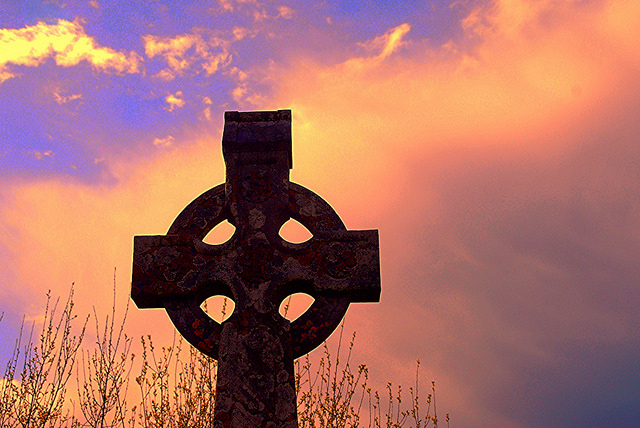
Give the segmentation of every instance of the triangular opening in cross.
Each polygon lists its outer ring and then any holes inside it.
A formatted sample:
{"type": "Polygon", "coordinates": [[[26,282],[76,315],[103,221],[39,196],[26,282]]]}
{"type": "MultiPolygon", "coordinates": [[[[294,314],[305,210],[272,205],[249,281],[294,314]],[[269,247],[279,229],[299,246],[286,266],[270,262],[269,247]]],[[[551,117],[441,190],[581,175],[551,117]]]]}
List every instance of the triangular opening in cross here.
{"type": "Polygon", "coordinates": [[[230,317],[234,311],[235,307],[235,302],[231,299],[225,296],[219,295],[211,296],[203,302],[200,307],[207,315],[217,322],[221,323],[230,317]]]}
{"type": "Polygon", "coordinates": [[[203,240],[205,243],[213,245],[219,245],[224,243],[232,237],[236,230],[234,226],[226,220],[224,220],[219,224],[214,227],[205,237],[203,240]]]}
{"type": "Polygon", "coordinates": [[[313,303],[315,299],[311,296],[305,293],[295,293],[286,297],[280,304],[279,313],[285,318],[292,322],[304,314],[313,303]]]}
{"type": "Polygon", "coordinates": [[[282,225],[279,231],[279,235],[286,241],[293,243],[302,243],[307,241],[313,236],[309,230],[299,222],[292,218],[286,222],[282,225]]]}

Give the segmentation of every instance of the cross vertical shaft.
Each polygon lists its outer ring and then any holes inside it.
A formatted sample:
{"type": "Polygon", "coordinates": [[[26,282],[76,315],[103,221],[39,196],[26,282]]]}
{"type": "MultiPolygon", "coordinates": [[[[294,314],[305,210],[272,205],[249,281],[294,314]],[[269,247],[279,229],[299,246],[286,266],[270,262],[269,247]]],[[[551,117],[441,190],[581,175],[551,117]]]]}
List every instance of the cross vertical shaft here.
{"type": "Polygon", "coordinates": [[[222,144],[226,167],[225,195],[231,221],[236,227],[235,237],[242,253],[238,258],[239,281],[231,285],[235,302],[235,311],[223,326],[220,343],[215,425],[222,427],[275,427],[297,428],[296,397],[289,321],[279,315],[279,288],[283,285],[275,270],[280,259],[273,250],[281,224],[288,219],[288,183],[291,158],[290,117],[286,112],[243,114],[230,112],[225,115],[225,127],[222,144]]]}

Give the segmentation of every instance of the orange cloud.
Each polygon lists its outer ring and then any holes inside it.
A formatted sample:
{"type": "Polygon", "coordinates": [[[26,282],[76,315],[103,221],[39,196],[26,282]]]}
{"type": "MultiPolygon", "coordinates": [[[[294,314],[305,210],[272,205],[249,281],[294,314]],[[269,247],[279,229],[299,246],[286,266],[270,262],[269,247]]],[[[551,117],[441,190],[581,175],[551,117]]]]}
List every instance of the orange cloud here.
{"type": "Polygon", "coordinates": [[[373,40],[367,43],[360,44],[367,49],[372,50],[380,50],[380,53],[374,58],[381,60],[389,56],[397,50],[401,46],[403,37],[410,31],[410,24],[404,23],[390,30],[383,35],[377,37],[373,40]]]}
{"type": "Polygon", "coordinates": [[[232,12],[242,5],[247,4],[254,5],[258,5],[258,0],[216,0],[222,10],[225,12],[232,12]]]}
{"type": "MultiPolygon", "coordinates": [[[[561,212],[575,195],[589,194],[591,210],[621,204],[626,190],[636,195],[632,173],[617,174],[602,165],[602,158],[578,158],[594,145],[613,148],[601,154],[617,161],[631,155],[617,155],[613,142],[628,141],[635,114],[629,110],[638,91],[640,41],[632,30],[640,18],[640,8],[633,1],[577,2],[503,0],[474,11],[465,21],[468,38],[432,50],[410,41],[401,52],[394,41],[411,36],[397,28],[370,42],[382,52],[367,58],[356,57],[332,66],[301,61],[291,70],[279,70],[281,83],[271,107],[291,107],[294,115],[294,180],[314,189],[334,206],[349,228],[381,227],[383,298],[380,308],[351,309],[355,325],[375,325],[365,342],[383,339],[402,367],[422,352],[429,355],[431,368],[455,387],[451,391],[464,426],[498,417],[498,426],[515,424],[490,405],[473,401],[495,386],[496,390],[513,375],[507,361],[495,351],[503,347],[531,364],[547,364],[556,354],[544,341],[583,340],[575,331],[605,337],[597,324],[617,339],[625,329],[610,313],[564,287],[548,291],[555,300],[549,303],[540,295],[541,277],[564,275],[552,261],[504,247],[505,243],[488,231],[492,226],[501,233],[514,223],[514,233],[548,236],[550,241],[566,231],[554,229],[561,212]],[[507,278],[491,296],[467,288],[471,284],[483,287],[502,275],[507,278]],[[594,177],[584,171],[562,174],[560,170],[581,162],[598,167],[594,177]],[[531,324],[513,323],[521,314],[505,315],[513,306],[528,308],[531,324]],[[537,319],[556,322],[553,333],[534,326],[537,319]],[[527,222],[551,217],[543,234],[527,222]],[[512,292],[512,299],[503,309],[496,303],[512,292]],[[415,291],[416,295],[402,294],[432,286],[433,291],[415,291]],[[580,309],[568,309],[580,298],[580,309]],[[511,291],[506,283],[517,277],[511,291]],[[521,278],[520,271],[535,278],[521,278]],[[602,134],[613,141],[600,141],[602,134]],[[550,211],[535,211],[543,205],[550,211]],[[471,354],[475,362],[465,360],[471,354]]],[[[608,213],[593,223],[579,239],[595,247],[592,231],[607,224],[608,213]]],[[[409,377],[406,368],[398,368],[398,378],[409,377]]]]}
{"type": "Polygon", "coordinates": [[[277,7],[277,8],[279,16],[285,19],[292,19],[295,15],[295,10],[285,5],[281,5],[277,7]]]}
{"type": "MultiPolygon", "coordinates": [[[[147,35],[143,37],[145,44],[145,53],[150,59],[159,56],[165,59],[169,68],[161,71],[158,75],[162,80],[170,80],[174,77],[193,67],[197,63],[204,69],[207,75],[211,75],[217,72],[220,68],[225,67],[229,64],[232,58],[229,49],[229,42],[212,35],[207,41],[201,34],[191,33],[172,38],[147,35]]],[[[240,30],[234,30],[234,37],[244,37],[244,33],[240,30]]]]}
{"type": "Polygon", "coordinates": [[[35,25],[19,29],[0,29],[0,83],[16,75],[11,70],[11,65],[37,66],[48,58],[53,58],[58,65],[66,67],[77,65],[84,60],[97,69],[104,71],[111,71],[119,73],[135,73],[139,71],[140,58],[134,51],[127,54],[121,53],[109,48],[97,46],[95,40],[86,34],[81,24],[77,21],[60,20],[54,25],[41,22],[35,25]]]}
{"type": "MultiPolygon", "coordinates": [[[[4,302],[10,301],[10,293],[18,293],[33,296],[33,307],[23,309],[34,319],[43,309],[42,304],[47,289],[52,289],[54,296],[64,296],[75,281],[77,313],[84,315],[91,313],[94,305],[99,314],[106,314],[109,308],[113,270],[117,267],[118,305],[122,306],[128,301],[131,273],[133,235],[164,234],[173,220],[188,203],[205,190],[224,181],[224,172],[220,143],[212,148],[211,137],[195,143],[190,151],[179,151],[171,148],[171,136],[157,140],[157,144],[165,149],[157,159],[144,165],[138,164],[133,170],[128,163],[116,168],[116,173],[122,180],[120,185],[110,188],[82,186],[68,182],[51,182],[27,183],[3,189],[2,196],[12,203],[0,206],[0,243],[16,262],[14,267],[16,279],[11,290],[5,289],[0,291],[4,302]]],[[[165,329],[157,328],[158,338],[173,336],[173,329],[164,311],[142,311],[132,310],[130,314],[129,326],[134,335],[149,333],[148,324],[156,322],[165,329]]],[[[39,153],[43,158],[48,153],[39,153]]]]}
{"type": "Polygon", "coordinates": [[[184,99],[180,98],[184,94],[180,91],[179,91],[174,94],[170,94],[165,97],[165,100],[169,106],[166,109],[171,112],[172,111],[176,108],[184,107],[185,103],[184,99]]]}
{"type": "Polygon", "coordinates": [[[82,99],[82,94],[61,95],[59,92],[54,90],[53,93],[54,100],[59,104],[61,105],[73,101],[80,99],[82,99]]]}
{"type": "Polygon", "coordinates": [[[153,141],[153,145],[157,147],[166,148],[170,147],[172,146],[174,141],[174,137],[170,135],[166,136],[168,137],[162,138],[155,138],[153,141]]]}
{"type": "Polygon", "coordinates": [[[296,149],[303,162],[321,162],[322,167],[353,178],[357,184],[376,183],[393,193],[379,172],[389,159],[398,159],[398,154],[421,153],[448,146],[453,141],[471,145],[484,144],[516,144],[522,134],[539,135],[597,105],[612,87],[624,81],[624,76],[640,50],[619,48],[626,44],[611,41],[622,37],[631,45],[639,42],[615,28],[611,10],[622,8],[624,12],[615,12],[615,16],[634,15],[635,6],[627,1],[625,9],[616,2],[588,8],[575,4],[575,13],[563,2],[536,2],[535,8],[528,1],[499,1],[495,7],[474,11],[477,22],[487,23],[482,40],[470,50],[450,43],[440,49],[424,51],[411,48],[403,55],[389,56],[409,30],[408,26],[399,26],[371,43],[382,47],[379,54],[369,58],[356,57],[331,67],[302,61],[292,71],[278,70],[283,76],[274,106],[288,105],[293,108],[299,140],[310,142],[296,149]],[[355,169],[353,164],[355,159],[362,159],[355,169]]]}
{"type": "Polygon", "coordinates": [[[51,157],[55,154],[50,150],[48,150],[43,152],[39,151],[29,151],[28,153],[34,156],[37,160],[41,160],[46,157],[51,157]]]}

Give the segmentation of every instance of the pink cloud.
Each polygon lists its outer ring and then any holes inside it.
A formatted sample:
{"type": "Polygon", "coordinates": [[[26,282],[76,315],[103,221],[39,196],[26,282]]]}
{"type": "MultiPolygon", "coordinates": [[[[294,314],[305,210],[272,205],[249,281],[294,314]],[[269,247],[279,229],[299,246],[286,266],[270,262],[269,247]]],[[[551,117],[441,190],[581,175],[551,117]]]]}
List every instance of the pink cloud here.
{"type": "MultiPolygon", "coordinates": [[[[637,234],[639,176],[634,141],[640,133],[637,124],[638,70],[635,37],[625,29],[640,16],[633,2],[583,3],[506,1],[474,11],[466,26],[474,41],[469,45],[450,43],[435,51],[419,51],[411,45],[403,55],[385,57],[383,61],[357,57],[333,66],[304,62],[283,77],[277,101],[294,109],[297,179],[315,189],[334,205],[349,227],[380,227],[383,263],[383,299],[380,304],[352,310],[352,323],[373,345],[361,354],[383,353],[376,362],[397,367],[398,378],[412,379],[403,369],[417,356],[440,378],[452,383],[443,396],[462,425],[473,426],[483,419],[513,426],[529,417],[524,405],[527,378],[521,371],[550,370],[568,356],[561,349],[568,343],[624,344],[634,338],[636,311],[638,273],[633,260],[640,246],[637,234]],[[511,402],[509,412],[492,401],[511,402]],[[510,390],[516,398],[508,400],[502,390],[510,390]],[[326,175],[340,177],[339,181],[326,181],[326,175]]],[[[580,355],[565,365],[567,376],[581,376],[580,355]]],[[[539,409],[563,411],[537,393],[539,409]]],[[[584,396],[568,412],[590,405],[584,396]]]]}

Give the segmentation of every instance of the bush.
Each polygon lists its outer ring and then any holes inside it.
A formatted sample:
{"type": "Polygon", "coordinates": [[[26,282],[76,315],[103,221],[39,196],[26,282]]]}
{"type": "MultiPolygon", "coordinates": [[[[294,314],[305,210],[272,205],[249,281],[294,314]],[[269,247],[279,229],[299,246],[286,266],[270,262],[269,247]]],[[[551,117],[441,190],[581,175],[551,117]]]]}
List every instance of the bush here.
{"type": "MultiPolygon", "coordinates": [[[[48,293],[43,324],[38,337],[34,338],[34,323],[27,336],[24,322],[0,384],[0,426],[8,428],[63,427],[159,427],[198,428],[210,427],[214,412],[217,363],[177,337],[171,345],[156,349],[150,335],[140,338],[140,358],[132,352],[133,340],[125,334],[126,308],[120,322],[116,322],[115,283],[112,312],[102,325],[94,309],[96,344],[90,349],[81,348],[89,317],[79,320],[73,312],[73,288],[59,313],[59,298],[52,304],[48,293]],[[75,371],[75,385],[69,381],[75,371]],[[68,394],[74,385],[76,394],[68,394]],[[132,379],[136,382],[131,391],[132,379]],[[134,365],[140,368],[134,373],[134,365]]],[[[419,360],[416,366],[416,384],[409,388],[409,405],[404,409],[402,389],[388,382],[384,399],[368,386],[368,370],[366,364],[352,365],[350,361],[356,333],[351,336],[346,354],[342,357],[343,325],[339,331],[338,349],[332,355],[326,342],[316,368],[307,355],[296,362],[296,385],[298,396],[298,418],[300,428],[376,427],[438,427],[434,381],[431,390],[423,404],[419,401],[418,380],[419,360]],[[426,415],[420,416],[421,405],[426,406],[426,415]]],[[[446,413],[445,421],[448,427],[449,417],[446,413]]]]}

